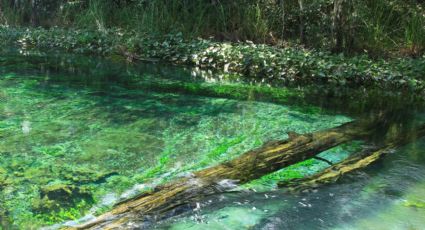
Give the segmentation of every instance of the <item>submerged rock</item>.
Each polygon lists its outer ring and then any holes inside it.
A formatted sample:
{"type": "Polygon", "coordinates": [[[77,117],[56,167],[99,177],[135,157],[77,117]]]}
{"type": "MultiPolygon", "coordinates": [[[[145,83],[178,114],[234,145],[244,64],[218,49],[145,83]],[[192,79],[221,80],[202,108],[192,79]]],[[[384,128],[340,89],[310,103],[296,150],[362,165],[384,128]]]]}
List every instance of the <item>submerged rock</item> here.
{"type": "Polygon", "coordinates": [[[72,207],[76,205],[80,201],[84,200],[89,203],[94,203],[93,197],[91,192],[88,188],[84,187],[80,187],[75,185],[72,185],[61,183],[57,184],[43,186],[40,190],[40,199],[35,200],[32,205],[35,210],[40,211],[47,211],[58,210],[64,207],[72,207]]]}
{"type": "Polygon", "coordinates": [[[85,168],[77,168],[73,169],[66,169],[61,172],[63,178],[70,181],[81,184],[88,183],[102,183],[110,176],[118,174],[115,172],[107,172],[97,171],[85,168]]]}

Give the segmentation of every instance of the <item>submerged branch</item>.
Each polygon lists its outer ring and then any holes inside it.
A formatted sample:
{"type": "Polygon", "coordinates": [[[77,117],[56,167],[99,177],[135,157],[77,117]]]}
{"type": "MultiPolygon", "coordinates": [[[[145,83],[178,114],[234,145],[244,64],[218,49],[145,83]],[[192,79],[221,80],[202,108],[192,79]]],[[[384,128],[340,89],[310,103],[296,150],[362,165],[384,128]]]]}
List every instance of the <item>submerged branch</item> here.
{"type": "Polygon", "coordinates": [[[321,172],[308,177],[278,183],[279,187],[288,187],[289,190],[294,191],[302,191],[317,187],[321,185],[335,182],[345,175],[352,172],[366,167],[376,162],[388,153],[392,152],[397,148],[409,143],[411,141],[425,136],[425,124],[416,130],[416,132],[412,132],[414,136],[410,135],[402,135],[377,147],[369,148],[351,156],[345,160],[328,168],[321,172]]]}

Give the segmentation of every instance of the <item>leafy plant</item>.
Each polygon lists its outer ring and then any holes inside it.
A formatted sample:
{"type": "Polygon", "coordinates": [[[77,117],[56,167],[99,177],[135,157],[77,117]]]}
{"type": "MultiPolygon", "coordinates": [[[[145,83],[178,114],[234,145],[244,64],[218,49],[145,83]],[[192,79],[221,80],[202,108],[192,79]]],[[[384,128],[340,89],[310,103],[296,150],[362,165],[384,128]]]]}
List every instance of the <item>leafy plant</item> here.
{"type": "Polygon", "coordinates": [[[279,48],[262,44],[244,43],[224,43],[201,39],[185,39],[181,33],[158,36],[150,36],[132,32],[127,32],[118,29],[94,32],[90,30],[38,29],[24,30],[4,28],[0,30],[0,41],[17,41],[25,49],[33,47],[62,49],[73,52],[89,54],[97,54],[109,56],[122,56],[128,59],[157,59],[178,64],[196,66],[202,69],[223,71],[232,74],[242,74],[246,77],[260,80],[265,79],[269,81],[277,80],[288,85],[295,85],[317,83],[339,85],[375,87],[390,89],[396,89],[400,91],[416,92],[422,95],[424,86],[425,58],[396,58],[388,60],[380,59],[373,60],[364,55],[352,57],[347,57],[343,55],[336,55],[326,52],[293,47],[279,48]]]}

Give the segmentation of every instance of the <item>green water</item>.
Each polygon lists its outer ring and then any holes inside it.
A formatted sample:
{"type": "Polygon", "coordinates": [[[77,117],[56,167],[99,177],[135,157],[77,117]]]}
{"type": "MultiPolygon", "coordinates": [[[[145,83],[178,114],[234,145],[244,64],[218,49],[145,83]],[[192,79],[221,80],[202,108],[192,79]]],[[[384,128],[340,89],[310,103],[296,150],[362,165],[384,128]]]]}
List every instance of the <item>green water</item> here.
{"type": "Polygon", "coordinates": [[[260,192],[250,192],[212,197],[200,202],[200,208],[177,218],[172,218],[157,224],[144,224],[155,229],[307,229],[366,230],[385,229],[404,230],[413,229],[417,230],[424,229],[425,223],[425,140],[402,148],[390,155],[382,162],[366,170],[362,170],[350,176],[339,183],[319,188],[310,192],[296,195],[290,194],[283,189],[260,192]]]}
{"type": "Polygon", "coordinates": [[[326,114],[316,107],[295,108],[271,103],[203,96],[202,91],[184,94],[177,88],[167,89],[167,84],[189,83],[194,86],[215,84],[206,82],[207,77],[192,77],[189,71],[176,68],[153,65],[126,66],[110,60],[54,54],[47,56],[41,53],[16,54],[7,51],[0,59],[0,153],[1,217],[4,226],[36,227],[79,218],[89,213],[97,214],[119,200],[149,189],[176,176],[230,159],[269,140],[286,138],[288,130],[304,133],[336,126],[350,120],[346,117],[326,114]],[[158,90],[150,87],[153,83],[157,86],[158,90]]]}
{"type": "MultiPolygon", "coordinates": [[[[214,165],[237,156],[270,140],[287,138],[287,132],[306,133],[337,126],[351,120],[347,115],[340,115],[337,111],[303,103],[295,103],[293,99],[301,95],[300,91],[268,87],[264,85],[244,83],[236,77],[158,64],[125,64],[119,60],[67,55],[57,53],[21,52],[3,50],[0,62],[0,229],[25,229],[75,224],[77,220],[91,217],[107,210],[116,202],[151,189],[157,185],[199,169],[214,165]]],[[[292,195],[275,186],[276,181],[305,176],[327,167],[325,162],[310,160],[241,186],[239,193],[214,196],[199,202],[199,208],[165,220],[135,223],[147,227],[165,229],[302,229],[376,229],[383,226],[382,221],[386,221],[397,229],[420,229],[424,224],[424,168],[424,142],[419,142],[398,151],[376,168],[365,171],[347,182],[326,187],[310,194],[292,195]],[[398,190],[394,194],[386,195],[388,189],[398,190]]],[[[361,142],[352,142],[320,154],[330,160],[338,161],[361,148],[361,142]]]]}

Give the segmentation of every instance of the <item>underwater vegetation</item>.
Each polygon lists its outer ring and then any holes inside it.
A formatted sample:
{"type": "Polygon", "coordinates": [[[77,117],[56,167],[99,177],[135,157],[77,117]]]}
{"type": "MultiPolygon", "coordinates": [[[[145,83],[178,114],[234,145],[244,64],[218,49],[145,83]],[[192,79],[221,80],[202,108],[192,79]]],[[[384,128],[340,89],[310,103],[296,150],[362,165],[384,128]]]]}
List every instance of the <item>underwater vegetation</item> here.
{"type": "MultiPolygon", "coordinates": [[[[84,216],[102,213],[118,201],[148,190],[175,177],[231,159],[270,140],[287,138],[287,132],[306,133],[336,126],[349,121],[348,117],[329,114],[315,106],[294,107],[268,102],[260,102],[238,95],[238,85],[228,85],[224,83],[184,82],[175,77],[145,74],[141,71],[135,81],[141,81],[132,88],[126,88],[125,82],[118,76],[107,79],[95,77],[108,75],[105,71],[117,72],[100,67],[98,76],[81,68],[79,72],[56,69],[45,63],[45,68],[33,67],[30,60],[36,62],[37,58],[29,56],[20,61],[12,58],[2,58],[0,85],[0,181],[2,203],[0,215],[2,225],[29,228],[55,224],[65,221],[76,220],[84,216]],[[162,89],[143,87],[146,82],[162,86],[172,83],[173,87],[162,89]],[[211,89],[206,95],[201,92],[206,89],[211,89]],[[175,88],[182,85],[186,87],[181,90],[175,88]],[[27,67],[19,69],[20,64],[27,67]]],[[[282,97],[281,102],[288,93],[279,94],[277,89],[270,90],[241,85],[240,89],[255,89],[260,96],[262,91],[273,92],[275,98],[282,97]]],[[[40,59],[48,64],[50,59],[40,59]]],[[[286,177],[295,177],[289,173],[286,177]]],[[[76,63],[83,61],[76,58],[76,63]]],[[[75,59],[67,59],[72,63],[75,59]]]]}
{"type": "MultiPolygon", "coordinates": [[[[238,156],[271,140],[288,138],[288,132],[309,133],[334,127],[353,120],[337,113],[338,109],[329,111],[306,102],[307,90],[277,87],[246,81],[237,75],[207,72],[194,68],[167,67],[162,64],[126,65],[112,58],[106,59],[26,50],[19,54],[13,49],[4,49],[4,54],[0,59],[0,197],[0,222],[2,226],[23,229],[49,226],[58,227],[60,223],[71,225],[108,211],[115,203],[137,195],[178,177],[185,176],[194,171],[213,166],[238,156]]],[[[325,162],[314,158],[283,169],[238,187],[237,191],[255,191],[264,197],[283,190],[276,187],[277,182],[304,177],[330,166],[325,162]]],[[[260,226],[265,219],[282,212],[286,205],[266,205],[260,209],[230,207],[217,214],[211,209],[212,215],[221,225],[222,218],[238,225],[247,223],[235,220],[235,215],[247,215],[248,226],[260,226]]],[[[341,145],[318,155],[334,163],[343,159],[362,148],[363,143],[357,141],[341,145]]],[[[405,208],[422,210],[423,200],[415,196],[406,195],[398,204],[405,208]]],[[[361,196],[368,201],[378,192],[385,191],[388,186],[377,182],[366,186],[361,196]]],[[[346,105],[342,102],[341,107],[362,108],[361,102],[346,105]]],[[[419,119],[406,112],[404,118],[419,119]]],[[[423,159],[419,153],[411,156],[418,160],[423,159]]],[[[187,224],[178,224],[174,228],[186,228],[187,224]]],[[[328,101],[336,99],[324,98],[328,101]]]]}
{"type": "MultiPolygon", "coordinates": [[[[424,200],[423,194],[425,174],[424,167],[424,141],[423,139],[396,150],[381,161],[367,169],[358,171],[349,175],[337,183],[315,189],[309,192],[304,192],[293,194],[287,192],[285,187],[278,189],[263,189],[250,191],[242,190],[237,193],[226,193],[208,197],[199,201],[191,212],[160,221],[150,225],[145,223],[135,223],[155,229],[289,229],[395,229],[422,229],[425,223],[423,217],[425,210],[421,205],[424,200]]],[[[355,151],[360,143],[344,146],[340,147],[345,151],[355,151]]],[[[311,165],[312,161],[306,164],[311,165]]]]}

